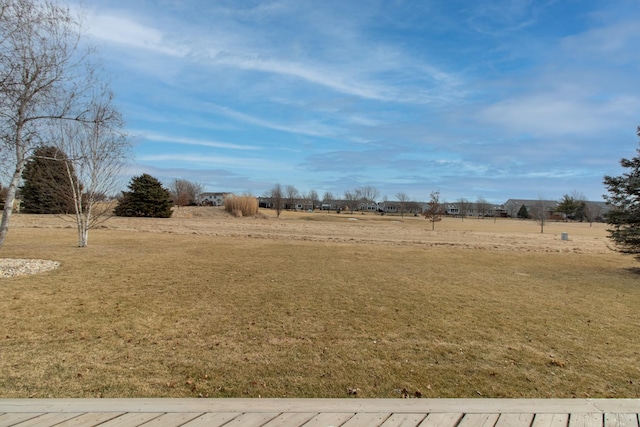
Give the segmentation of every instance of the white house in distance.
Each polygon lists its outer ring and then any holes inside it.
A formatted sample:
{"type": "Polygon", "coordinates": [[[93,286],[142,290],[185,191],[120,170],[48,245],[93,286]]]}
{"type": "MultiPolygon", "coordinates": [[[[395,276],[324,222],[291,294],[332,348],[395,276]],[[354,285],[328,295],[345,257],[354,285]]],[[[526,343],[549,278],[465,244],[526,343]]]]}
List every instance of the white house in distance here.
{"type": "Polygon", "coordinates": [[[232,194],[228,192],[207,192],[199,194],[199,204],[209,206],[224,206],[224,201],[225,197],[232,194]]]}

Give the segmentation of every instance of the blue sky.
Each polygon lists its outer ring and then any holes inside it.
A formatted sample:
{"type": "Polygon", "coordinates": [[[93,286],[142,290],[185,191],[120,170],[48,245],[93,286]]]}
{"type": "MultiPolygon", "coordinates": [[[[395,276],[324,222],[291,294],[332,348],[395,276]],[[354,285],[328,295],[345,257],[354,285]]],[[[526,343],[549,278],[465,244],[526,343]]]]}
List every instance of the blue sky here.
{"type": "Polygon", "coordinates": [[[230,191],[260,195],[277,183],[338,195],[359,186],[374,186],[391,201],[401,191],[416,200],[427,200],[431,191],[439,191],[445,200],[484,198],[498,204],[510,198],[555,199],[578,190],[591,200],[601,199],[603,174],[620,174],[619,158],[634,156],[639,141],[634,132],[640,123],[640,2],[636,0],[581,1],[345,0],[92,0],[84,3],[86,28],[108,71],[136,153],[127,170],[131,177],[146,172],[168,184],[176,178],[198,181],[209,191],[230,191]]]}

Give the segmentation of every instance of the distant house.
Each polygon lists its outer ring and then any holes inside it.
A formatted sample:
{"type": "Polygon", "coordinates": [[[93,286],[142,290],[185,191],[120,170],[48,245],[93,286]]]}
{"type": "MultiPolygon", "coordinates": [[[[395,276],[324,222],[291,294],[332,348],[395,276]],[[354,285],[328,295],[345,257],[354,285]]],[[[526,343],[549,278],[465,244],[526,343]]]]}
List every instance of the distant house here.
{"type": "MultiPolygon", "coordinates": [[[[280,200],[281,205],[281,209],[286,210],[293,210],[298,211],[305,210],[312,210],[315,208],[313,202],[309,200],[300,198],[290,199],[287,197],[282,197],[280,200]]],[[[258,197],[259,208],[271,209],[275,208],[275,203],[274,198],[265,196],[258,197]]]]}
{"type": "Polygon", "coordinates": [[[345,200],[341,200],[338,199],[334,200],[325,200],[321,202],[320,207],[321,210],[331,210],[336,211],[341,210],[339,211],[349,210],[348,206],[349,202],[345,200]]]}
{"type": "Polygon", "coordinates": [[[445,214],[455,216],[462,215],[472,217],[476,216],[479,217],[506,217],[507,215],[504,209],[504,205],[497,205],[489,203],[483,203],[467,202],[463,207],[458,203],[445,203],[444,210],[445,214]]]}
{"type": "Polygon", "coordinates": [[[392,201],[384,201],[377,204],[378,208],[378,212],[385,214],[407,214],[420,215],[427,208],[422,206],[419,202],[410,201],[406,202],[392,201]]]}
{"type": "Polygon", "coordinates": [[[335,202],[326,200],[328,201],[323,201],[320,206],[321,208],[321,210],[335,210],[337,209],[337,205],[335,202]]]}
{"type": "Polygon", "coordinates": [[[389,201],[384,201],[379,203],[378,204],[378,211],[382,212],[383,213],[392,214],[397,213],[401,211],[401,206],[399,202],[389,201]]]}
{"type": "Polygon", "coordinates": [[[362,202],[357,205],[356,209],[357,211],[366,212],[376,212],[379,210],[378,205],[376,202],[362,202]]]}
{"type": "Polygon", "coordinates": [[[224,206],[224,200],[228,195],[232,195],[234,193],[226,192],[207,192],[199,194],[199,204],[207,206],[224,206]]]}
{"type": "Polygon", "coordinates": [[[455,204],[446,204],[445,209],[445,214],[448,215],[459,215],[460,213],[460,208],[455,204]]]}

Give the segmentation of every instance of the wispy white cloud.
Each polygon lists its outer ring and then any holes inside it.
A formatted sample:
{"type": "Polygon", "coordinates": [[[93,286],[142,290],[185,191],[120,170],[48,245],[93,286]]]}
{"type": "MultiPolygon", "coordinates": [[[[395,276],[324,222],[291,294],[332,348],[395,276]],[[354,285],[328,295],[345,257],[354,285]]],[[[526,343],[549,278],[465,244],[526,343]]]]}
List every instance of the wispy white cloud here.
{"type": "Polygon", "coordinates": [[[620,126],[621,122],[637,119],[633,113],[640,110],[640,97],[625,95],[620,95],[608,100],[592,99],[564,96],[558,93],[540,93],[503,100],[485,108],[478,113],[479,119],[486,123],[492,123],[518,133],[536,135],[543,135],[588,134],[602,131],[620,126]]]}
{"type": "Polygon", "coordinates": [[[577,57],[592,62],[598,58],[602,60],[606,60],[609,64],[640,63],[640,52],[637,48],[640,44],[640,26],[637,19],[631,19],[620,22],[616,22],[608,25],[603,25],[593,28],[581,33],[569,36],[563,39],[561,43],[561,47],[565,54],[573,58],[577,57]]]}
{"type": "Polygon", "coordinates": [[[484,34],[497,35],[504,35],[533,25],[537,22],[542,11],[555,3],[557,0],[549,0],[545,1],[535,0],[489,0],[480,2],[471,2],[467,8],[468,17],[466,23],[476,31],[484,34]]]}
{"type": "Polygon", "coordinates": [[[257,146],[234,144],[230,143],[206,140],[169,135],[143,130],[130,130],[130,134],[135,138],[141,138],[155,142],[172,143],[186,145],[201,146],[215,148],[219,148],[237,150],[262,150],[262,147],[257,146]]]}
{"type": "Polygon", "coordinates": [[[537,58],[535,67],[527,67],[520,72],[502,76],[496,100],[481,107],[475,116],[483,123],[497,126],[515,133],[546,136],[602,134],[623,127],[630,127],[638,120],[636,112],[640,110],[640,97],[628,88],[638,80],[623,67],[640,66],[640,54],[635,46],[640,45],[640,21],[630,22],[626,20],[603,25],[558,39],[558,44],[550,46],[537,58]]]}
{"type": "Polygon", "coordinates": [[[242,122],[266,128],[290,133],[314,136],[332,136],[341,132],[334,127],[322,124],[315,121],[304,121],[295,125],[286,125],[270,120],[265,119],[237,111],[231,108],[212,104],[209,104],[209,108],[217,113],[242,122]]]}
{"type": "Polygon", "coordinates": [[[565,180],[575,178],[580,178],[585,176],[589,176],[589,173],[584,170],[579,169],[579,170],[564,168],[562,169],[549,170],[541,171],[531,171],[524,174],[523,178],[534,179],[544,178],[547,179],[560,179],[565,180]]]}
{"type": "Polygon", "coordinates": [[[209,156],[196,153],[192,154],[183,153],[179,154],[165,154],[143,155],[136,158],[141,162],[165,162],[172,165],[185,164],[189,164],[195,167],[200,167],[205,166],[209,167],[220,166],[245,170],[277,170],[284,171],[293,169],[292,164],[285,162],[280,162],[263,158],[234,157],[230,156],[209,156]]]}
{"type": "Polygon", "coordinates": [[[277,60],[271,59],[265,59],[247,56],[243,57],[229,54],[215,56],[214,61],[218,63],[248,70],[272,73],[299,78],[308,82],[326,87],[341,93],[353,95],[369,99],[382,100],[391,100],[383,94],[380,87],[355,80],[347,80],[344,75],[339,74],[325,66],[316,66],[281,59],[277,60]]]}
{"type": "Polygon", "coordinates": [[[161,54],[170,56],[183,57],[186,52],[182,49],[170,46],[170,41],[163,32],[158,29],[142,24],[133,18],[124,14],[98,13],[89,13],[87,27],[90,35],[100,40],[138,50],[146,50],[161,54]]]}

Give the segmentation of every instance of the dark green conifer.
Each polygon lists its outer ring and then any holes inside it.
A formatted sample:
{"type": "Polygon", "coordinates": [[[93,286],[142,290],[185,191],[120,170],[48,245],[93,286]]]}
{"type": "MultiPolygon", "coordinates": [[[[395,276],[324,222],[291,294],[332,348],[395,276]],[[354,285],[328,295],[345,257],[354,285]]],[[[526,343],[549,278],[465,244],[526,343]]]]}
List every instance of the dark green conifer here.
{"type": "Polygon", "coordinates": [[[73,167],[64,153],[54,146],[43,146],[36,149],[22,172],[23,185],[20,189],[21,195],[21,211],[25,213],[46,214],[67,214],[75,212],[69,177],[69,171],[75,180],[73,167]]]}
{"type": "Polygon", "coordinates": [[[529,214],[527,209],[525,205],[523,204],[520,208],[518,212],[517,211],[517,216],[518,218],[527,219],[529,218],[529,214]]]}
{"type": "Polygon", "coordinates": [[[133,178],[129,186],[129,192],[123,192],[122,198],[114,211],[115,215],[127,217],[142,217],[169,218],[173,212],[171,210],[172,204],[170,192],[165,188],[159,180],[147,174],[133,178]]]}

